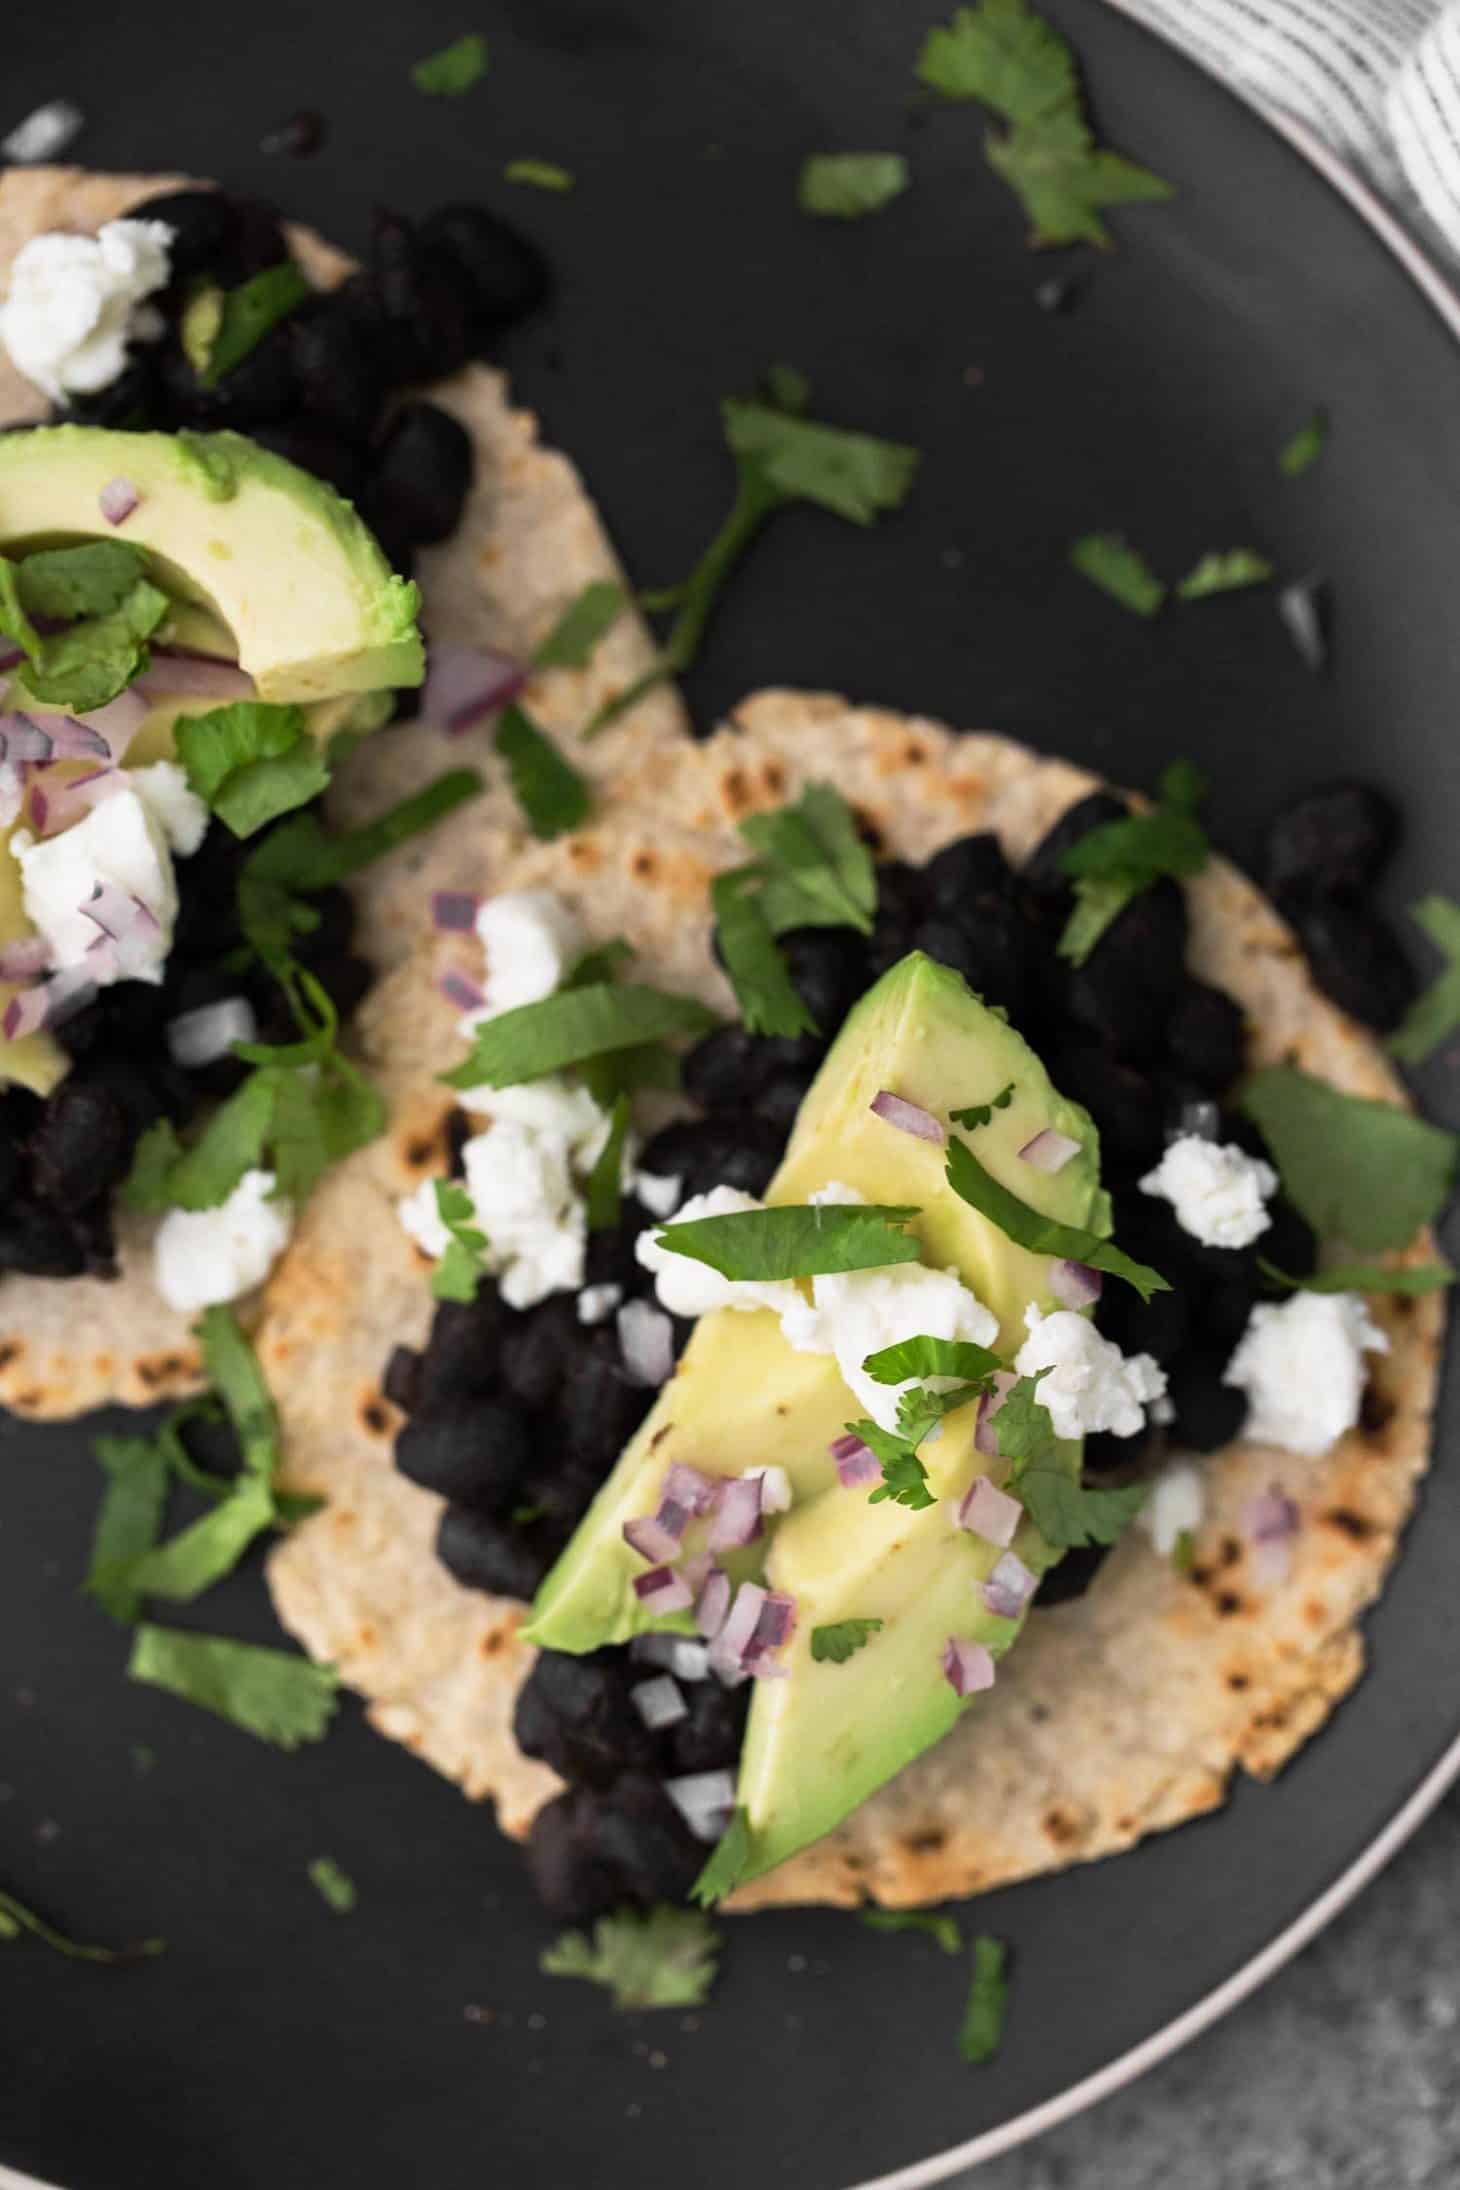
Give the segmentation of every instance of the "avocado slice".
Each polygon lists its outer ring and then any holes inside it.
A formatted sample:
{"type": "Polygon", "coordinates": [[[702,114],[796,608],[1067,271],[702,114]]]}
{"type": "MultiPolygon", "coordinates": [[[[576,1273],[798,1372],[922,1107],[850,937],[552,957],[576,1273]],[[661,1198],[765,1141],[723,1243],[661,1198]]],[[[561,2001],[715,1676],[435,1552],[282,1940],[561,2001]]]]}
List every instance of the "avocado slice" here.
{"type": "Polygon", "coordinates": [[[416,586],[392,573],[376,541],[348,503],[327,485],[239,434],[131,433],[63,424],[0,436],[0,552],[13,555],[90,536],[121,538],[149,553],[159,584],[178,602],[179,621],[194,634],[221,628],[232,642],[211,651],[234,653],[264,701],[303,703],[421,683],[424,671],[416,586]],[[97,504],[101,488],[118,476],[132,481],[141,499],[119,532],[107,525],[97,504]]]}
{"type": "MultiPolygon", "coordinates": [[[[773,1204],[800,1203],[835,1179],[879,1203],[916,1205],[926,1264],[956,1268],[1000,1319],[999,1351],[1011,1355],[1023,1341],[1026,1304],[1051,1305],[1048,1258],[1029,1254],[950,1192],[941,1149],[892,1128],[869,1110],[878,1091],[889,1088],[940,1115],[1014,1091],[973,1138],[983,1166],[1033,1206],[1071,1223],[1109,1230],[1108,1201],[1098,1185],[1097,1135],[1086,1111],[1057,1095],[1036,1055],[998,1012],[981,1003],[956,973],[915,952],[886,973],[850,1014],[804,1102],[784,1159],[765,1197],[773,1204]],[[1080,1153],[1054,1175],[1021,1161],[1018,1150],[1043,1127],[1054,1127],[1080,1142],[1080,1153]]],[[[644,1564],[622,1539],[623,1521],[655,1510],[669,1464],[679,1459],[711,1474],[733,1475],[755,1465],[778,1465],[790,1478],[795,1506],[776,1536],[798,1543],[818,1511],[827,1530],[868,1514],[870,1544],[890,1547],[909,1538],[904,1523],[934,1519],[856,1497],[840,1487],[827,1447],[862,1410],[829,1357],[795,1352],[770,1311],[723,1310],[701,1319],[681,1361],[537,1596],[526,1633],[536,1643],[563,1651],[584,1652],[667,1622],[645,1613],[631,1586],[644,1564]]],[[[922,1452],[932,1486],[941,1496],[963,1488],[973,1476],[971,1410],[964,1410],[922,1452]]],[[[758,1571],[766,1556],[759,1545],[727,1561],[733,1573],[758,1571]]],[[[953,1535],[938,1514],[938,1545],[953,1535]]],[[[845,1677],[852,1665],[814,1669],[845,1677]]]]}

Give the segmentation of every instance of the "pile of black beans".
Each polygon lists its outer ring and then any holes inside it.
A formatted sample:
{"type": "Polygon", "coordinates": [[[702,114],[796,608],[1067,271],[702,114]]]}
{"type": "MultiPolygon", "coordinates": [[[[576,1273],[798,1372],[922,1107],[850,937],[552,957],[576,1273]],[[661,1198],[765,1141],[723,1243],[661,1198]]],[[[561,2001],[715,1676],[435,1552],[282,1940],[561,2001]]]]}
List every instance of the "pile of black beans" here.
{"type": "Polygon", "coordinates": [[[1297,934],[1318,987],[1356,1020],[1382,1034],[1395,1030],[1418,990],[1416,975],[1392,928],[1371,898],[1399,843],[1400,818],[1392,802],[1373,786],[1343,779],[1301,795],[1279,813],[1266,836],[1265,881],[1272,897],[1297,934]]]}
{"type": "Polygon", "coordinates": [[[375,217],[368,267],[284,317],[214,388],[200,381],[181,342],[180,323],[188,299],[200,282],[232,289],[290,257],[278,212],[263,202],[215,191],[184,190],[142,201],[128,217],[162,220],[174,229],[170,287],[155,301],[167,325],[162,339],[136,348],[123,375],[95,396],[77,397],[59,416],[82,423],[168,430],[229,428],[243,432],[330,483],[355,502],[397,568],[408,573],[417,550],[447,538],[456,527],[472,475],[472,444],[459,423],[437,405],[399,396],[490,353],[507,329],[541,304],[548,290],[548,270],[535,248],[481,205],[444,206],[417,223],[382,209],[375,217]]]}

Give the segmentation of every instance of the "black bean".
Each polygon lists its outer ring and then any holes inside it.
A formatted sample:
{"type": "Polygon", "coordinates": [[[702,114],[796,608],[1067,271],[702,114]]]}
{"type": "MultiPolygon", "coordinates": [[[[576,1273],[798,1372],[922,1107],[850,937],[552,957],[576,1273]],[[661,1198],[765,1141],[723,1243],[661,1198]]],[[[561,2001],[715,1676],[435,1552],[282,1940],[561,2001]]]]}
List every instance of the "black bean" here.
{"type": "Polygon", "coordinates": [[[566,1387],[583,1335],[573,1295],[555,1295],[529,1311],[511,1318],[500,1343],[500,1370],[506,1390],[519,1405],[534,1412],[549,1407],[566,1387]]]}
{"type": "Polygon", "coordinates": [[[652,1403],[653,1394],[644,1387],[631,1383],[623,1366],[613,1323],[580,1331],[579,1343],[561,1397],[560,1417],[565,1448],[576,1464],[601,1476],[607,1473],[652,1403]]]}
{"type": "Polygon", "coordinates": [[[681,1177],[686,1196],[702,1193],[719,1184],[728,1184],[750,1194],[763,1194],[781,1159],[785,1137],[760,1118],[748,1114],[735,1117],[716,1117],[702,1121],[678,1121],[651,1137],[641,1156],[641,1167],[652,1174],[681,1177]]]}
{"type": "Polygon", "coordinates": [[[26,1155],[18,1135],[12,1131],[8,1120],[0,1109],[0,1210],[4,1209],[11,1199],[21,1191],[27,1168],[26,1155]]]}
{"type": "Polygon", "coordinates": [[[225,258],[232,245],[235,228],[234,210],[227,196],[216,190],[184,190],[163,193],[142,201],[129,211],[127,218],[164,221],[173,231],[169,247],[170,290],[177,293],[197,276],[209,273],[225,258]]]}
{"type": "Polygon", "coordinates": [[[1101,1037],[1109,1047],[1135,1063],[1150,1062],[1162,1047],[1166,1018],[1183,981],[1188,924],[1184,894],[1177,884],[1165,878],[1136,898],[1115,918],[1087,959],[1069,978],[1068,1003],[1071,1017],[1101,1037]]]}
{"type": "Polygon", "coordinates": [[[124,430],[143,430],[165,423],[165,399],[153,346],[131,348],[125,369],[101,390],[85,394],[74,393],[68,396],[61,414],[65,422],[124,430]]]}
{"type": "Polygon", "coordinates": [[[1092,793],[1068,808],[1031,853],[1022,871],[1022,880],[1029,889],[1042,895],[1057,896],[1069,889],[1069,881],[1060,863],[1062,855],[1095,829],[1109,822],[1128,818],[1129,810],[1124,801],[1104,791],[1092,793]]]}
{"type": "Polygon", "coordinates": [[[507,329],[542,306],[552,285],[546,260],[533,244],[481,205],[465,203],[443,206],[421,222],[420,235],[422,243],[449,258],[466,281],[468,331],[475,354],[484,354],[507,329]]]}
{"type": "Polygon", "coordinates": [[[220,1479],[228,1479],[238,1475],[242,1465],[242,1450],[236,1430],[226,1417],[211,1411],[185,1418],[179,1433],[181,1442],[190,1460],[206,1473],[220,1479]]]}
{"type": "MultiPolygon", "coordinates": [[[[1126,1354],[1149,1353],[1160,1363],[1168,1363],[1186,1342],[1189,1326],[1188,1298],[1183,1289],[1156,1293],[1144,1304],[1135,1289],[1107,1275],[1096,1314],[1098,1329],[1126,1354]]],[[[1123,1238],[1120,1243],[1127,1253],[1131,1251],[1123,1238]]]]}
{"type": "Polygon", "coordinates": [[[785,931],[779,940],[793,984],[814,1021],[821,1036],[829,1040],[868,984],[868,959],[866,939],[853,929],[808,927],[785,931]]]}
{"type": "Polygon", "coordinates": [[[1296,930],[1318,988],[1360,1023],[1383,1034],[1394,1031],[1418,992],[1418,979],[1392,928],[1382,915],[1359,901],[1329,897],[1297,901],[1290,896],[1283,899],[1282,908],[1296,930]]]}
{"type": "Polygon", "coordinates": [[[915,933],[915,945],[939,963],[957,970],[984,1001],[1011,1011],[1027,994],[1030,931],[1020,911],[1008,897],[987,896],[966,903],[958,920],[944,915],[926,921],[915,933]]]}
{"type": "MultiPolygon", "coordinates": [[[[1255,1266],[1252,1271],[1220,1280],[1204,1289],[1194,1301],[1192,1315],[1194,1334],[1209,1355],[1227,1361],[1242,1338],[1258,1295],[1255,1266]]],[[[1265,1234],[1260,1248],[1268,1253],[1265,1234]]]]}
{"type": "Polygon", "coordinates": [[[1093,1545],[1067,1551],[1055,1566],[1041,1577],[1035,1606],[1041,1608],[1073,1600],[1083,1595],[1089,1587],[1103,1561],[1109,1554],[1109,1547],[1093,1545]]]}
{"type": "Polygon", "coordinates": [[[359,342],[349,312],[328,296],[300,307],[286,323],[295,380],[302,406],[348,443],[360,444],[370,436],[387,394],[387,385],[368,348],[359,342]]]}
{"type": "Polygon", "coordinates": [[[491,1513],[504,1513],[515,1499],[518,1482],[533,1453],[527,1426],[519,1410],[489,1399],[463,1396],[441,1400],[414,1413],[398,1435],[395,1451],[396,1465],[407,1478],[445,1497],[471,1503],[491,1513]]]}
{"type": "Polygon", "coordinates": [[[324,480],[351,501],[360,499],[367,473],[364,452],[325,425],[306,420],[290,420],[256,425],[250,437],[317,478],[324,480]]]}
{"type": "Polygon", "coordinates": [[[1174,1444],[1202,1453],[1214,1451],[1234,1440],[1240,1433],[1248,1405],[1242,1391],[1222,1383],[1224,1357],[1191,1351],[1174,1364],[1169,1373],[1168,1395],[1175,1411],[1169,1434],[1174,1444]]]}
{"type": "Polygon", "coordinates": [[[1309,1276],[1316,1267],[1318,1247],[1317,1235],[1314,1230],[1280,1191],[1268,1204],[1269,1226],[1256,1243],[1256,1253],[1289,1276],[1309,1276]]]}
{"type": "Polygon", "coordinates": [[[1368,889],[1378,880],[1397,847],[1401,831],[1400,813],[1389,797],[1374,786],[1342,779],[1304,792],[1281,810],[1269,828],[1266,843],[1265,875],[1269,888],[1278,896],[1294,889],[1315,895],[1368,889]]]}
{"type": "Polygon", "coordinates": [[[901,860],[888,860],[875,867],[878,894],[876,920],[879,930],[884,923],[911,928],[926,916],[930,908],[930,893],[924,872],[901,860]]]}
{"type": "Polygon", "coordinates": [[[474,456],[470,437],[455,419],[435,404],[416,401],[397,411],[375,456],[361,506],[367,522],[416,547],[436,544],[455,530],[474,475],[474,456]]]}
{"type": "Polygon", "coordinates": [[[622,1201],[619,1224],[613,1228],[589,1232],[585,1265],[585,1286],[612,1284],[619,1286],[627,1296],[648,1286],[648,1275],[638,1263],[635,1248],[640,1233],[656,1222],[644,1205],[631,1196],[622,1201]]]}
{"type": "Polygon", "coordinates": [[[239,277],[245,280],[282,264],[291,256],[277,208],[266,201],[251,197],[232,195],[229,199],[232,216],[230,243],[231,262],[239,277]]]}
{"type": "Polygon", "coordinates": [[[407,1413],[413,1410],[417,1402],[418,1379],[421,1365],[421,1356],[414,1348],[398,1343],[390,1354],[382,1380],[382,1392],[387,1399],[407,1413]]]}
{"type": "Polygon", "coordinates": [[[469,1303],[442,1301],[436,1307],[428,1340],[422,1355],[414,1405],[422,1407],[459,1397],[484,1395],[499,1382],[499,1357],[510,1319],[491,1278],[480,1280],[476,1297],[469,1303]]]}
{"type": "Polygon", "coordinates": [[[961,838],[944,847],[926,865],[922,872],[935,911],[957,915],[971,902],[987,895],[1000,895],[1008,890],[1012,874],[998,839],[992,832],[981,832],[961,838]]]}
{"type": "Polygon", "coordinates": [[[455,262],[444,252],[422,239],[408,220],[382,209],[375,216],[371,253],[373,297],[385,322],[393,350],[393,378],[397,384],[438,379],[458,369],[472,351],[467,325],[467,301],[455,262]]]}
{"type": "Polygon", "coordinates": [[[281,324],[270,331],[211,387],[202,383],[179,343],[169,340],[158,346],[158,363],[169,416],[181,426],[210,430],[226,428],[243,431],[287,417],[298,402],[287,328],[281,324]]]}
{"type": "Polygon", "coordinates": [[[308,905],[319,923],[295,944],[295,953],[307,963],[311,963],[310,953],[339,953],[348,950],[354,935],[356,923],[353,901],[345,888],[335,886],[309,894],[308,905]]]}
{"type": "Polygon", "coordinates": [[[457,1502],[446,1506],[436,1534],[436,1554],[449,1573],[466,1587],[523,1602],[531,1600],[551,1566],[561,1545],[537,1524],[516,1525],[457,1502]]]}
{"type": "Polygon", "coordinates": [[[542,1417],[538,1430],[538,1450],[546,1456],[542,1465],[526,1473],[518,1488],[518,1505],[512,1510],[530,1515],[532,1519],[515,1524],[541,1534],[542,1542],[561,1549],[600,1489],[605,1469],[585,1463],[576,1452],[565,1453],[559,1429],[551,1417],[542,1417]]]}
{"type": "Polygon", "coordinates": [[[759,1085],[762,1070],[758,1057],[760,1041],[739,1023],[730,1023],[702,1038],[685,1053],[682,1062],[682,1087],[689,1099],[706,1110],[741,1108],[759,1085]]]}
{"type": "Polygon", "coordinates": [[[81,1274],[86,1266],[86,1251],[66,1218],[27,1197],[16,1197],[0,1213],[0,1271],[47,1278],[66,1278],[81,1274]]]}
{"type": "Polygon", "coordinates": [[[783,1073],[772,1078],[756,1095],[756,1115],[785,1136],[789,1135],[814,1075],[783,1073]]]}
{"type": "Polygon", "coordinates": [[[1131,1436],[1123,1437],[1105,1431],[1085,1436],[1082,1453],[1082,1474],[1106,1486],[1134,1482],[1153,1472],[1159,1464],[1165,1448],[1164,1436],[1159,1428],[1148,1427],[1131,1436]]]}
{"type": "Polygon", "coordinates": [[[1051,1075],[1061,1092],[1087,1107],[1100,1135],[1102,1165],[1106,1178],[1139,1176],[1159,1163],[1164,1143],[1161,1104],[1150,1080],[1093,1044],[1063,1047],[1055,1057],[1051,1075]]]}
{"type": "Polygon", "coordinates": [[[311,964],[309,954],[300,953],[324,988],[342,1019],[350,1017],[373,985],[376,977],[375,967],[369,960],[352,953],[318,955],[311,964]]]}
{"type": "Polygon", "coordinates": [[[629,1698],[631,1668],[623,1650],[600,1649],[582,1656],[544,1650],[519,1694],[514,1715],[514,1736],[523,1754],[544,1762],[566,1779],[601,1787],[635,1765],[653,1765],[656,1743],[629,1698]]]}
{"type": "Polygon", "coordinates": [[[1212,1095],[1222,1095],[1241,1075],[1245,1060],[1245,1018],[1239,1006],[1224,992],[1204,982],[1189,979],[1180,989],[1165,1021],[1166,1054],[1178,1072],[1212,1095]]]}
{"type": "Polygon", "coordinates": [[[713,1678],[698,1682],[681,1684],[689,1715],[669,1729],[669,1742],[675,1772],[684,1774],[735,1766],[738,1761],[749,1703],[749,1683],[737,1689],[727,1689],[713,1678]]]}
{"type": "Polygon", "coordinates": [[[57,1207],[72,1213],[112,1191],[130,1169],[133,1140],[123,1102],[104,1084],[75,1074],[62,1081],[47,1101],[43,1117],[32,1143],[33,1176],[37,1193],[57,1207]]]}
{"type": "Polygon", "coordinates": [[[70,1222],[82,1254],[84,1271],[88,1275],[108,1281],[119,1275],[111,1199],[102,1198],[71,1214],[70,1222]]]}
{"type": "Polygon", "coordinates": [[[550,1916],[560,1924],[583,1924],[612,1910],[620,1899],[620,1886],[613,1873],[592,1854],[589,1845],[595,1801],[585,1790],[569,1789],[544,1806],[535,1816],[526,1848],[527,1869],[535,1891],[550,1916]]]}
{"type": "Polygon", "coordinates": [[[643,1904],[683,1900],[708,1858],[709,1848],[693,1836],[656,1776],[638,1771],[626,1773],[594,1804],[588,1842],[592,1854],[619,1879],[627,1896],[643,1904]]]}

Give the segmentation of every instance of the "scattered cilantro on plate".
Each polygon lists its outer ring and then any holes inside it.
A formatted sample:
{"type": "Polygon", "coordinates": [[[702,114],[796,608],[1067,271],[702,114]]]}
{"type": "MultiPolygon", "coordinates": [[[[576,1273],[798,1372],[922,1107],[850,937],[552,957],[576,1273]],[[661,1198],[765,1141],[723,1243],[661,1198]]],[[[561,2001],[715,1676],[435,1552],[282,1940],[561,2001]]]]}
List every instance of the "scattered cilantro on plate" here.
{"type": "Polygon", "coordinates": [[[332,1669],[295,1654],[220,1637],[144,1624],[136,1629],[128,1671],[131,1678],[173,1693],[286,1750],[323,1738],[337,1705],[337,1677],[332,1669]]]}
{"type": "Polygon", "coordinates": [[[1235,590],[1245,589],[1268,582],[1274,574],[1272,562],[1252,548],[1237,548],[1223,551],[1209,551],[1176,586],[1177,599],[1188,602],[1235,590]]]}
{"type": "Polygon", "coordinates": [[[810,926],[849,926],[866,935],[873,929],[877,899],[876,869],[849,806],[830,785],[812,784],[793,805],[743,820],[739,830],[760,857],[717,878],[711,889],[718,948],[749,1032],[789,1037],[817,1031],[816,1021],[794,985],[776,938],[788,929],[810,926]]]}
{"type": "Polygon", "coordinates": [[[1411,917],[1442,954],[1447,962],[1428,988],[1415,1000],[1389,1044],[1390,1052],[1412,1067],[1423,1063],[1460,1029],[1460,905],[1453,899],[1433,893],[1411,908],[1411,917]]]}
{"type": "Polygon", "coordinates": [[[965,2060],[978,2066],[986,2062],[1000,2049],[1007,2009],[1007,1950],[1003,1942],[982,1933],[973,1942],[973,1974],[959,2037],[959,2050],[965,2060]]]}
{"type": "Polygon", "coordinates": [[[854,219],[879,210],[908,189],[910,180],[906,158],[899,154],[872,152],[810,155],[803,163],[798,180],[798,204],[801,211],[815,216],[854,219]]]}
{"type": "Polygon", "coordinates": [[[1314,412],[1283,446],[1279,453],[1278,464],[1283,476],[1293,478],[1302,475],[1316,463],[1326,445],[1328,422],[1326,413],[1320,408],[1314,412]]]}
{"type": "Polygon", "coordinates": [[[559,164],[533,157],[519,157],[507,163],[504,169],[504,179],[509,183],[532,187],[559,194],[567,194],[574,189],[576,179],[572,172],[559,164]]]}
{"type": "Polygon", "coordinates": [[[1170,1291],[1169,1283],[1156,1271],[1126,1257],[1115,1244],[1082,1228],[1065,1225],[1028,1206],[987,1172],[964,1142],[955,1140],[949,1142],[946,1177],[953,1191],[1019,1245],[1034,1253],[1075,1260],[1120,1278],[1147,1300],[1157,1291],[1170,1291]]]}
{"type": "Polygon", "coordinates": [[[927,1936],[946,1954],[959,1954],[962,1950],[962,1937],[956,1918],[949,1914],[923,1910],[892,1910],[873,1908],[859,1911],[859,1920],[870,1929],[887,1934],[914,1932],[927,1936]]]}
{"type": "Polygon", "coordinates": [[[567,668],[580,669],[586,666],[601,639],[621,617],[629,604],[625,591],[615,580],[593,580],[570,601],[531,657],[531,669],[567,668]]]}
{"type": "Polygon", "coordinates": [[[591,799],[585,780],[521,706],[513,701],[502,708],[498,716],[494,745],[507,764],[512,790],[535,836],[548,841],[583,825],[591,809],[591,799]]]}
{"type": "Polygon", "coordinates": [[[436,96],[459,96],[472,88],[487,71],[489,55],[486,38],[478,33],[469,33],[413,65],[410,75],[415,88],[425,94],[436,96]]]}
{"type": "Polygon", "coordinates": [[[323,1899],[336,1914],[347,1915],[353,1911],[357,1902],[357,1890],[353,1881],[332,1856],[323,1855],[313,1859],[307,1867],[307,1875],[323,1899]]]}
{"type": "Polygon", "coordinates": [[[118,1965],[156,1956],[165,1950],[166,1942],[159,1938],[149,1938],[125,1947],[114,1949],[79,1943],[48,1922],[8,1891],[0,1890],[0,1942],[14,1942],[24,1934],[29,1934],[65,1958],[107,1965],[118,1965]]]}
{"type": "Polygon", "coordinates": [[[435,1182],[435,1198],[440,1219],[450,1236],[446,1250],[437,1261],[432,1272],[431,1289],[433,1298],[468,1304],[475,1298],[478,1283],[484,1272],[488,1241],[476,1224],[476,1213],[468,1191],[459,1181],[442,1179],[435,1182]]]}
{"type": "Polygon", "coordinates": [[[568,1932],[543,1953],[539,1965],[544,1974],[580,1978],[609,1990],[619,2011],[703,2006],[715,1979],[721,1937],[710,1919],[702,1911],[658,1905],[643,1913],[627,1908],[598,1919],[591,1934],[568,1932]]]}
{"type": "Polygon", "coordinates": [[[1083,577],[1131,611],[1147,619],[1157,614],[1166,601],[1167,589],[1140,553],[1116,532],[1096,532],[1079,537],[1070,548],[1070,563],[1083,577]]]}

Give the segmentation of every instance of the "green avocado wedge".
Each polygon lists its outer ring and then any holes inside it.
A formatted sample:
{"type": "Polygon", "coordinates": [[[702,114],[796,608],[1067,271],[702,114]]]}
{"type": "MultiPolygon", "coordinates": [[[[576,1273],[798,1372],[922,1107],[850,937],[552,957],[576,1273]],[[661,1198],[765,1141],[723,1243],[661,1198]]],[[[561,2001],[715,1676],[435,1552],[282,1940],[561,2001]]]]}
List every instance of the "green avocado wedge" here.
{"type": "MultiPolygon", "coordinates": [[[[724,1561],[736,1581],[751,1575],[797,1598],[797,1630],[780,1660],[787,1677],[757,1681],[740,1769],[744,1880],[770,1868],[827,1831],[952,1725],[963,1707],[942,1672],[942,1650],[951,1634],[983,1643],[996,1658],[1014,1641],[1020,1623],[988,1614],[978,1593],[1000,1550],[951,1523],[951,1507],[978,1474],[1003,1469],[974,1451],[975,1408],[954,1411],[921,1453],[938,1504],[918,1512],[841,1487],[828,1447],[863,1410],[830,1357],[794,1351],[771,1311],[724,1310],[702,1318],[672,1377],[538,1594],[525,1636],[543,1647],[582,1653],[651,1627],[693,1630],[690,1616],[648,1617],[632,1588],[645,1565],[623,1540],[624,1521],[656,1510],[669,1466],[679,1460],[715,1476],[778,1465],[789,1477],[793,1506],[766,1538],[724,1561]],[[812,1658],[812,1630],[850,1619],[884,1623],[844,1662],[812,1658]]],[[[1108,1234],[1109,1203],[1099,1184],[1097,1134],[1086,1112],[1057,1094],[1034,1051],[954,973],[915,952],[886,973],[849,1016],[804,1102],[783,1161],[765,1199],[794,1205],[836,1180],[878,1203],[917,1206],[911,1224],[930,1266],[955,1269],[999,1318],[998,1351],[1009,1360],[1023,1341],[1026,1306],[1054,1307],[1048,1259],[1020,1248],[948,1188],[943,1148],[890,1126],[870,1106],[886,1089],[947,1120],[953,1111],[989,1105],[987,1122],[961,1132],[989,1173],[1045,1215],[1108,1234]],[[1046,1127],[1070,1136],[1079,1151],[1054,1174],[1035,1169],[1018,1151],[1046,1127]]],[[[1012,1547],[1037,1572],[1058,1557],[1026,1521],[1012,1547]]],[[[1078,1474],[1080,1446],[1060,1445],[1062,1463],[1078,1474]]]]}

